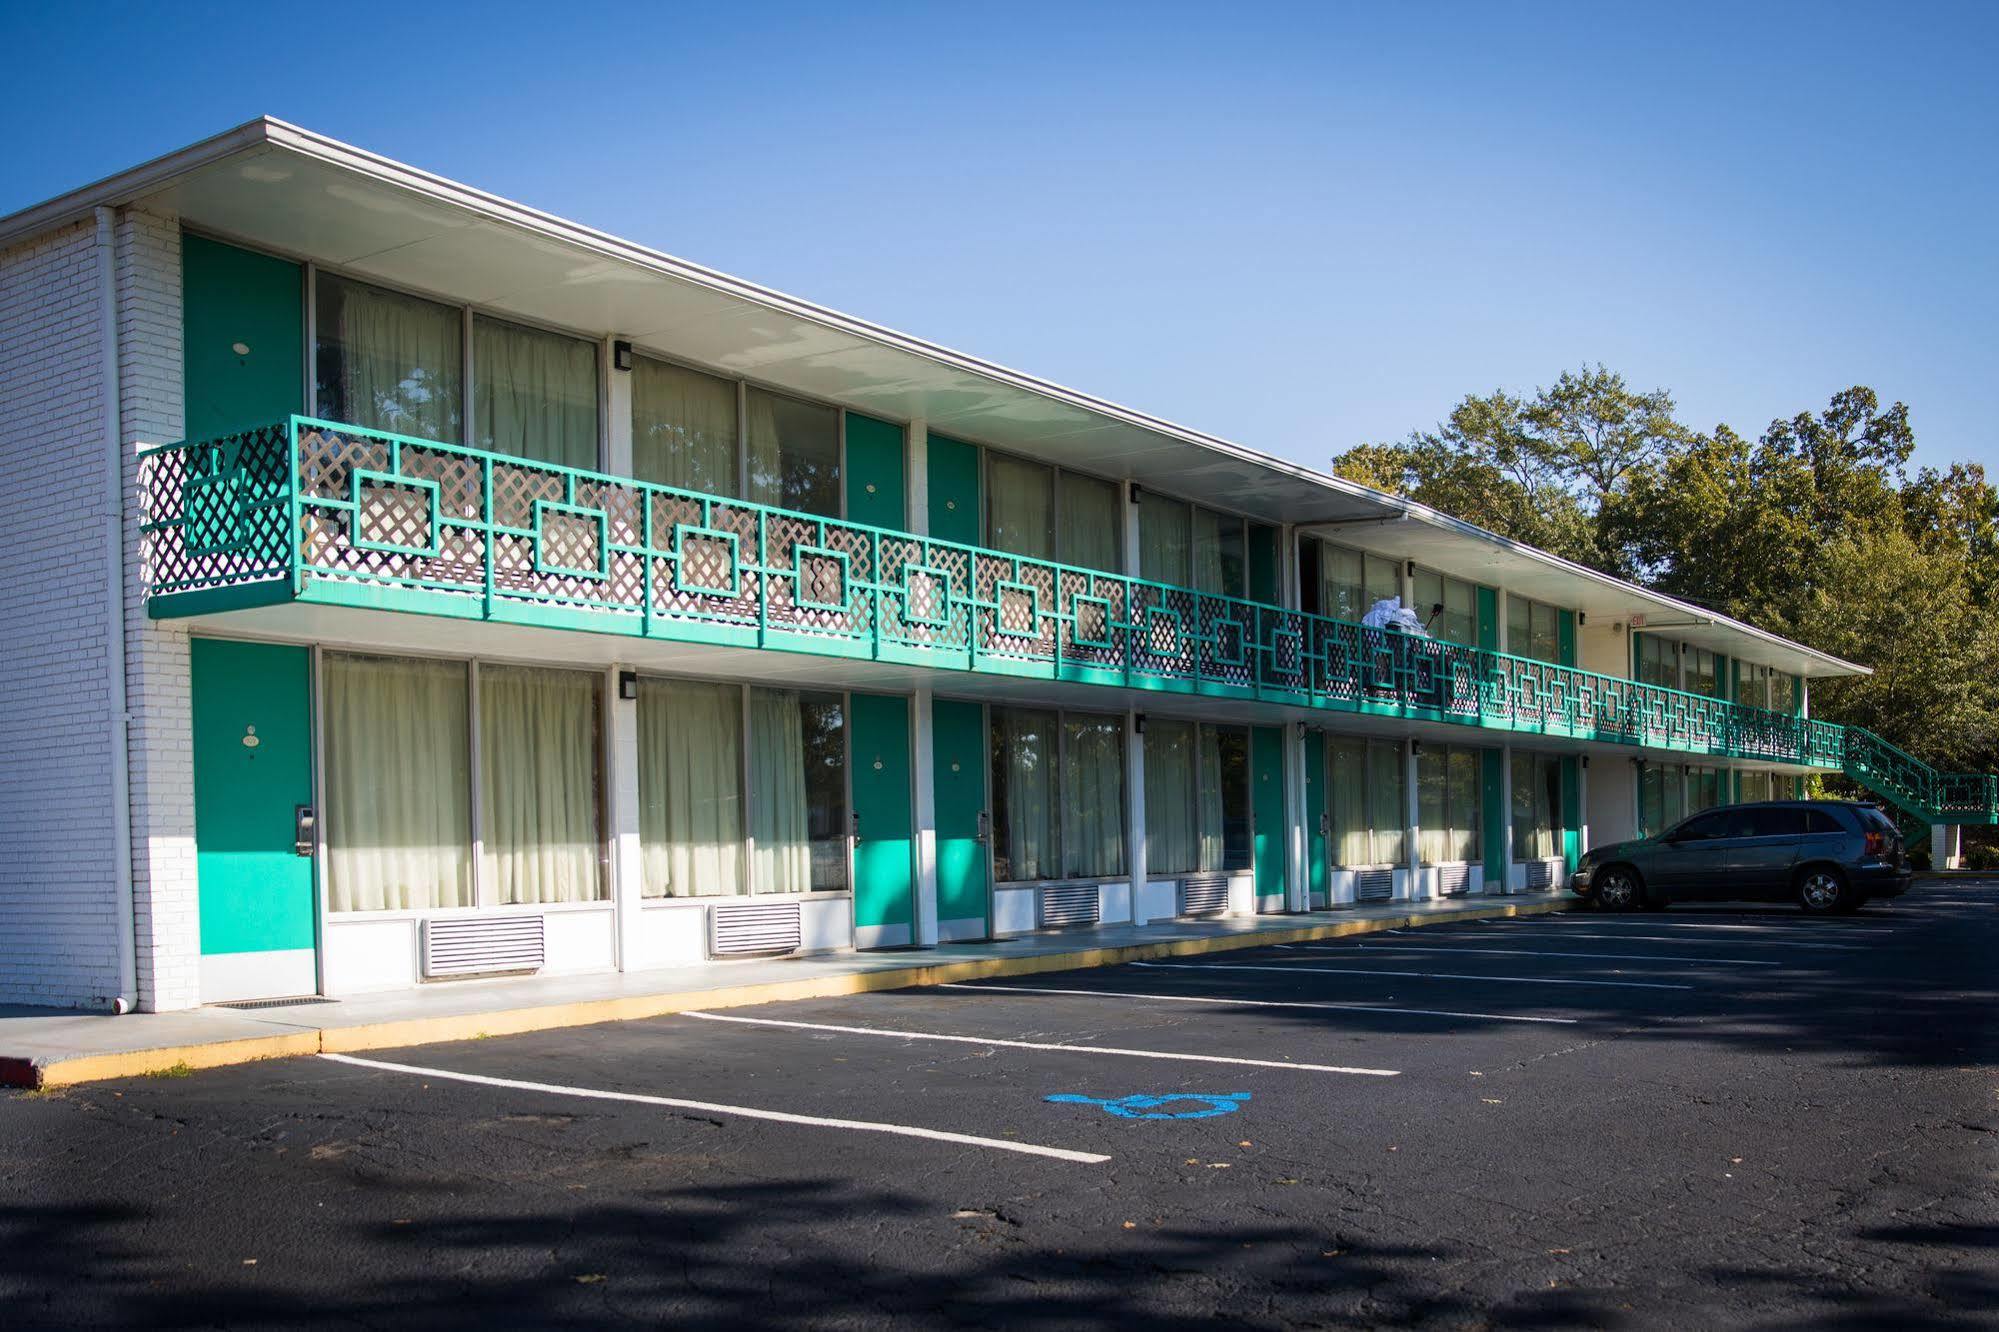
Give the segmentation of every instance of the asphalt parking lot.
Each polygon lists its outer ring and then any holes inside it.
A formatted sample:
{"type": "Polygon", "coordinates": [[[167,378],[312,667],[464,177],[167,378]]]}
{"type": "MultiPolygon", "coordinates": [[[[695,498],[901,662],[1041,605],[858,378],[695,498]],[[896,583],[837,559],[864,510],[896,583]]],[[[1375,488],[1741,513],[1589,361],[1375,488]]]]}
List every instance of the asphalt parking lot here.
{"type": "Polygon", "coordinates": [[[1989,1327],[1999,1300],[1999,884],[1958,880],[1850,918],[1810,920],[1782,907],[1716,907],[1459,924],[1151,964],[750,1008],[347,1057],[325,1056],[0,1098],[0,1302],[10,1326],[275,1324],[592,1325],[633,1320],[770,1325],[1045,1325],[1137,1318],[1161,1324],[1989,1327]]]}

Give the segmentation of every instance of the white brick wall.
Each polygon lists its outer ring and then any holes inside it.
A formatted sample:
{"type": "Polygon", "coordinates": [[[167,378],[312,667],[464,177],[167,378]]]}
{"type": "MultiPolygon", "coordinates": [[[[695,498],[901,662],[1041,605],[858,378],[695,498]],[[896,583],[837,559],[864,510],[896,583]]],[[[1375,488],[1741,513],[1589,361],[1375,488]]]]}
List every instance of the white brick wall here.
{"type": "Polygon", "coordinates": [[[117,248],[122,425],[125,444],[126,497],[125,552],[126,646],[134,891],[140,1007],[156,1011],[190,1007],[199,1003],[199,928],[194,831],[188,632],[179,622],[148,620],[142,595],[136,496],[138,447],[181,439],[184,423],[180,233],[177,219],[133,210],[120,217],[117,248]]]}
{"type": "Polygon", "coordinates": [[[93,225],[85,222],[0,252],[0,569],[0,1002],[66,1005],[101,1003],[118,993],[119,957],[105,605],[104,456],[100,308],[93,225]]]}

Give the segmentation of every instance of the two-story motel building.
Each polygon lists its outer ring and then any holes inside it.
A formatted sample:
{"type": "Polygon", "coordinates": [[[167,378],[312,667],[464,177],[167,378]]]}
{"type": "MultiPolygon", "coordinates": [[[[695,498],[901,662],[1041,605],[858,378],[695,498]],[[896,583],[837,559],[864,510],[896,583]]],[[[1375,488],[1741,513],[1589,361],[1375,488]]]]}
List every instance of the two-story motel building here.
{"type": "Polygon", "coordinates": [[[1812,682],[1866,669],[1331,476],[708,270],[271,120],[260,120],[0,222],[0,450],[17,498],[0,513],[7,688],[0,692],[0,1002],[152,1008],[413,987],[492,973],[638,971],[758,952],[893,948],[1205,914],[1329,910],[1359,901],[1547,891],[1583,848],[1724,800],[1790,794],[1811,771],[1841,767],[1841,728],[1809,719],[1812,682]],[[1356,621],[1390,595],[1431,621],[1429,640],[1360,629],[1356,621]]]}

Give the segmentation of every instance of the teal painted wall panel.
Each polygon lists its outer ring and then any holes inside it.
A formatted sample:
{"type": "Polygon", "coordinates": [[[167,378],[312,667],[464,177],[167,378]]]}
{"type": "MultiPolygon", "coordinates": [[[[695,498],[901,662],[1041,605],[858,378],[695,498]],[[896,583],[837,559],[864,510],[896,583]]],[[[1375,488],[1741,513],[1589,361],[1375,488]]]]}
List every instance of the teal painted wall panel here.
{"type": "Polygon", "coordinates": [[[902,427],[850,411],[846,416],[847,518],[851,521],[898,531],[909,529],[904,434],[902,427]]]}
{"type": "Polygon", "coordinates": [[[1248,590],[1251,599],[1274,605],[1280,602],[1278,567],[1278,530],[1260,523],[1248,523],[1247,530],[1249,567],[1248,572],[1248,590]]]}
{"type": "Polygon", "coordinates": [[[932,433],[927,438],[927,472],[929,535],[938,539],[972,545],[984,545],[980,475],[980,454],[976,446],[932,433]]]}
{"type": "Polygon", "coordinates": [[[1287,832],[1281,730],[1276,727],[1252,727],[1251,732],[1251,757],[1254,891],[1259,896],[1279,895],[1284,891],[1287,832]]]}
{"type": "Polygon", "coordinates": [[[1497,749],[1486,749],[1481,754],[1481,770],[1483,851],[1484,873],[1489,890],[1504,885],[1509,871],[1508,833],[1510,814],[1505,797],[1504,753],[1497,749]]]}
{"type": "Polygon", "coordinates": [[[190,645],[194,803],[201,952],[215,954],[313,948],[316,923],[313,859],[295,854],[296,806],[312,804],[312,762],[308,649],[297,647],[196,638],[190,645]]]}
{"type": "Polygon", "coordinates": [[[1578,756],[1571,755],[1560,758],[1560,771],[1563,826],[1563,854],[1568,868],[1572,873],[1580,858],[1581,812],[1581,768],[1578,756]]]}
{"type": "Polygon", "coordinates": [[[268,424],[303,410],[304,303],[302,266],[187,233],[182,246],[185,434],[188,439],[208,439],[246,428],[268,424]]]}
{"type": "Polygon", "coordinates": [[[1568,610],[1558,610],[1558,647],[1559,665],[1574,666],[1577,661],[1577,643],[1575,613],[1568,610]]]}
{"type": "Polygon", "coordinates": [[[942,921],[978,919],[989,929],[989,860],[987,845],[979,839],[979,819],[986,806],[986,725],[982,704],[937,698],[932,707],[932,752],[937,847],[938,919],[942,921]]]}
{"type": "Polygon", "coordinates": [[[1494,588],[1479,586],[1476,590],[1477,647],[1491,652],[1499,650],[1499,622],[1497,592],[1494,588]]]}
{"type": "Polygon", "coordinates": [[[1304,758],[1306,789],[1305,811],[1308,857],[1308,893],[1323,896],[1329,892],[1331,847],[1324,817],[1327,808],[1326,747],[1324,734],[1315,730],[1307,733],[1304,743],[1304,758]]]}
{"type": "Polygon", "coordinates": [[[854,694],[850,704],[850,745],[854,809],[858,822],[855,856],[854,917],[857,928],[913,924],[912,812],[909,699],[903,697],[854,694]]]}

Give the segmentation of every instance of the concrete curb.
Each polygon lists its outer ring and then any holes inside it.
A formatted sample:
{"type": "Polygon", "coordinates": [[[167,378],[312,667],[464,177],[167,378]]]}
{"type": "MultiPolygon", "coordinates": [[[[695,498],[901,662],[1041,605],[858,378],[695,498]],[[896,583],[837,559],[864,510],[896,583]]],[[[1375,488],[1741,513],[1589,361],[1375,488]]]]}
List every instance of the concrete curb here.
{"type": "Polygon", "coordinates": [[[26,1059],[0,1055],[0,1085],[45,1088],[323,1053],[345,1053],[422,1045],[653,1017],[695,1009],[714,1009],[1118,965],[1123,963],[1328,939],[1396,929],[1571,910],[1573,902],[1495,904],[1446,913],[1428,911],[1399,916],[1318,923],[1296,927],[1014,957],[994,957],[712,989],[563,1002],[474,1013],[298,1031],[276,1035],[70,1057],[26,1059]]]}

